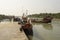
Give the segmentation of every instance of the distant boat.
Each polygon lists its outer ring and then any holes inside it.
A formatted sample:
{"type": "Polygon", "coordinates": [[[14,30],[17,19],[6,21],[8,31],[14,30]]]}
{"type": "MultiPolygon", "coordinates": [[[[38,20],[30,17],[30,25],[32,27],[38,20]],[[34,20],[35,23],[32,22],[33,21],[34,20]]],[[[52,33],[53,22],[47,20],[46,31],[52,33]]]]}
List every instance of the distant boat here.
{"type": "Polygon", "coordinates": [[[51,23],[53,18],[54,17],[48,16],[45,17],[41,20],[40,21],[36,20],[32,20],[32,22],[39,23],[51,23]]]}
{"type": "Polygon", "coordinates": [[[20,18],[16,17],[12,20],[14,21],[18,21],[16,22],[20,21],[20,18]]]}

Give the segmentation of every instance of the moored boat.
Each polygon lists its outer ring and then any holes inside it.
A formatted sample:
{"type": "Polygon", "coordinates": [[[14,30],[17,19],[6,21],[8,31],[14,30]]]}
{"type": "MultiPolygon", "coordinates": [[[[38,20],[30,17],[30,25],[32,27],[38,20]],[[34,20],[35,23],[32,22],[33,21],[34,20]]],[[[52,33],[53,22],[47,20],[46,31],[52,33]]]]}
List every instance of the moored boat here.
{"type": "Polygon", "coordinates": [[[39,20],[32,20],[32,22],[37,23],[51,23],[53,18],[54,17],[48,16],[45,17],[41,20],[37,21],[39,20]]]}

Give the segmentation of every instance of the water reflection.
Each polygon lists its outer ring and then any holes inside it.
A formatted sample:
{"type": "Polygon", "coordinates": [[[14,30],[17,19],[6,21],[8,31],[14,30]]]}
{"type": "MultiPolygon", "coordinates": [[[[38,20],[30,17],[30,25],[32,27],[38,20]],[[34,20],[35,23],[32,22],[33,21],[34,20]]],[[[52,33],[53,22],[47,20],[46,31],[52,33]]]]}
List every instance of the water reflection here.
{"type": "MultiPolygon", "coordinates": [[[[40,25],[38,24],[36,25],[35,23],[33,26],[32,32],[33,30],[33,35],[28,35],[30,40],[44,40],[42,36],[37,32],[41,30],[39,30],[40,25]],[[38,29],[37,30],[37,28],[38,28],[38,29]]],[[[43,27],[43,26],[42,25],[42,27],[43,27]]]]}
{"type": "Polygon", "coordinates": [[[60,19],[59,21],[55,20],[57,21],[54,21],[50,24],[45,23],[35,24],[33,26],[33,36],[30,36],[31,40],[60,40],[60,19]]]}
{"type": "MultiPolygon", "coordinates": [[[[53,29],[53,26],[51,24],[44,23],[40,24],[34,24],[32,31],[33,29],[33,35],[31,37],[29,34],[29,39],[32,40],[45,40],[44,36],[43,38],[41,34],[41,33],[44,34],[43,30],[44,31],[45,31],[46,33],[46,30],[51,30],[53,29]],[[45,29],[45,30],[44,30],[44,29],[45,29]]],[[[48,33],[48,31],[47,32],[48,33]]]]}
{"type": "Polygon", "coordinates": [[[52,30],[53,28],[51,24],[43,24],[43,27],[47,30],[52,30]]]}

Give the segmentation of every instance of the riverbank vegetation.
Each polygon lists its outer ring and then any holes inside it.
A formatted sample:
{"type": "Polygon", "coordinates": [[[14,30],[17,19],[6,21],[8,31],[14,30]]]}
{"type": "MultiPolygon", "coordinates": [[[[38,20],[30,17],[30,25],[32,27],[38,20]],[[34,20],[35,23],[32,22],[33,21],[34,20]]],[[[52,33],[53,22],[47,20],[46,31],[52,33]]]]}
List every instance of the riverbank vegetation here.
{"type": "Polygon", "coordinates": [[[28,17],[33,17],[40,18],[44,18],[46,16],[51,16],[51,17],[60,19],[60,13],[39,13],[41,14],[36,14],[28,15],[28,17]]]}
{"type": "Polygon", "coordinates": [[[7,19],[11,20],[14,16],[10,16],[4,15],[0,15],[0,20],[7,19]]]}

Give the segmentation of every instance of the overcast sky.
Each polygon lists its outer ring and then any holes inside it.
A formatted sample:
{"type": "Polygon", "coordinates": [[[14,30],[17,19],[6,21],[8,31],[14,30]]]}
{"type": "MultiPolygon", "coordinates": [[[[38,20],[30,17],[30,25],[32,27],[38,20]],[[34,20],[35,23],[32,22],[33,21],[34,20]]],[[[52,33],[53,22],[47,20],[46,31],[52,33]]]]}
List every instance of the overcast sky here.
{"type": "Polygon", "coordinates": [[[37,13],[46,12],[50,13],[51,12],[60,12],[60,0],[0,0],[0,14],[13,15],[17,15],[21,16],[24,11],[25,14],[26,10],[28,10],[28,14],[32,14],[37,13]]]}

